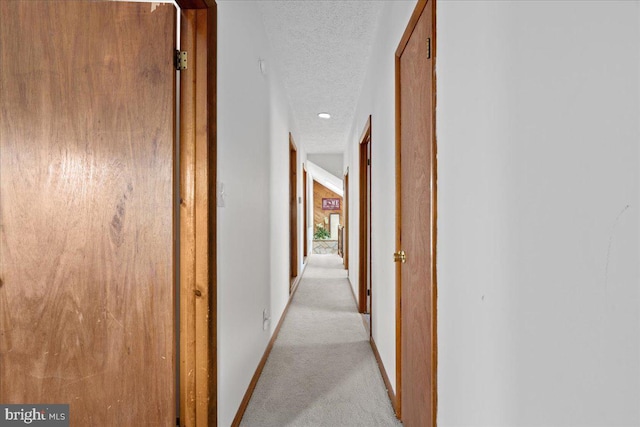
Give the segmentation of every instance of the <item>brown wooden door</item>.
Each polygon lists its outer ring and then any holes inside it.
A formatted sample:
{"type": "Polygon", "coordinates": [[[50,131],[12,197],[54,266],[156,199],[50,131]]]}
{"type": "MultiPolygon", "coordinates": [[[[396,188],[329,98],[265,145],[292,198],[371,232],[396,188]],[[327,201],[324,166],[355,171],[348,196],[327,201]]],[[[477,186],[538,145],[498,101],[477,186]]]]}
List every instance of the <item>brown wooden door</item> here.
{"type": "Polygon", "coordinates": [[[173,191],[175,72],[173,65],[176,14],[174,6],[142,3],[25,0],[0,2],[0,274],[0,403],[69,403],[72,426],[175,426],[175,383],[173,253],[173,191]]]}
{"type": "Polygon", "coordinates": [[[412,20],[401,45],[398,50],[399,104],[400,134],[398,151],[399,155],[398,188],[399,205],[398,220],[398,249],[406,252],[406,263],[398,262],[400,299],[398,310],[400,327],[399,394],[401,417],[406,427],[435,426],[436,404],[436,315],[435,254],[435,153],[434,126],[434,63],[433,59],[434,39],[434,1],[418,4],[412,20]]]}

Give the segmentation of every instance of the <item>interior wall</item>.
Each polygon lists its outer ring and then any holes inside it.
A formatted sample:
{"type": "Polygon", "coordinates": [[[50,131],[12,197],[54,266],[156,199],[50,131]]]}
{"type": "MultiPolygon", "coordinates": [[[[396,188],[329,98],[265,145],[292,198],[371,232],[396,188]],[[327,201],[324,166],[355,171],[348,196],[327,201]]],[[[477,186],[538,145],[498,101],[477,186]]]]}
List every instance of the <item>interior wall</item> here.
{"type": "Polygon", "coordinates": [[[319,166],[323,168],[328,172],[340,179],[344,178],[343,177],[343,169],[344,155],[341,153],[308,153],[308,159],[319,166]]]}
{"type": "MultiPolygon", "coordinates": [[[[266,78],[269,82],[270,94],[271,139],[270,160],[271,164],[270,177],[270,212],[271,234],[270,242],[271,274],[271,301],[269,329],[273,333],[289,299],[290,268],[289,261],[290,257],[288,240],[289,232],[289,132],[292,132],[297,148],[298,164],[297,172],[298,182],[298,198],[302,197],[303,192],[302,181],[303,174],[302,161],[305,155],[304,147],[295,141],[296,127],[291,115],[277,64],[268,56],[266,78]]],[[[303,272],[303,232],[304,222],[302,204],[298,202],[298,258],[299,262],[298,271],[303,272]]]]}
{"type": "MultiPolygon", "coordinates": [[[[288,299],[289,293],[288,197],[289,131],[295,131],[276,66],[271,60],[270,50],[256,2],[218,1],[218,182],[224,183],[225,205],[218,208],[218,426],[229,426],[232,421],[288,299]],[[272,319],[263,331],[263,312],[265,308],[272,319]],[[266,75],[261,73],[258,60],[265,59],[266,75]]],[[[298,144],[298,157],[304,156],[304,148],[298,144]]],[[[302,238],[299,238],[300,258],[302,262],[302,238]]],[[[302,175],[299,167],[299,182],[302,175]]]]}
{"type": "Polygon", "coordinates": [[[639,36],[638,3],[625,1],[549,2],[439,1],[437,11],[438,266],[438,335],[439,339],[438,418],[439,426],[640,426],[640,362],[638,249],[639,153],[639,36]]]}
{"type": "Polygon", "coordinates": [[[372,224],[372,332],[387,374],[394,389],[396,384],[395,283],[395,265],[392,258],[395,248],[395,52],[417,1],[386,1],[381,14],[373,50],[367,70],[367,75],[359,100],[348,146],[346,152],[344,170],[349,167],[349,201],[350,205],[349,224],[349,278],[356,296],[358,295],[359,219],[359,145],[368,117],[372,116],[371,140],[372,224]]]}

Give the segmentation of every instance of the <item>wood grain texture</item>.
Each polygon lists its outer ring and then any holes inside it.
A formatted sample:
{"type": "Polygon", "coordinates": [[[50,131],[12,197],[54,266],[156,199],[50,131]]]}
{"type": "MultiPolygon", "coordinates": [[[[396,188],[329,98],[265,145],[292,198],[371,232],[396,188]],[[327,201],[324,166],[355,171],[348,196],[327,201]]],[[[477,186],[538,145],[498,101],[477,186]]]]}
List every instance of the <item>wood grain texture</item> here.
{"type": "Polygon", "coordinates": [[[72,426],[169,426],[175,424],[175,382],[173,254],[173,167],[175,80],[172,55],[175,44],[175,8],[161,5],[151,12],[148,4],[110,2],[46,1],[0,1],[0,211],[2,226],[0,241],[1,308],[0,399],[3,403],[69,403],[72,426]]]}
{"type": "Polygon", "coordinates": [[[196,107],[195,138],[195,218],[196,254],[195,287],[193,291],[195,295],[195,322],[196,352],[195,358],[196,394],[196,425],[207,426],[211,424],[208,419],[209,415],[209,360],[211,356],[209,334],[210,302],[209,241],[209,228],[210,224],[209,211],[209,131],[207,101],[208,90],[207,64],[208,10],[197,10],[196,15],[196,38],[195,55],[195,103],[196,107]]]}
{"type": "MultiPolygon", "coordinates": [[[[196,274],[196,225],[195,221],[196,209],[196,107],[195,66],[180,72],[181,101],[180,106],[180,206],[180,422],[181,426],[196,426],[196,310],[195,306],[196,274]]],[[[190,52],[195,52],[197,19],[195,10],[182,10],[181,15],[181,49],[190,52]]]]}
{"type": "Polygon", "coordinates": [[[322,223],[328,229],[329,225],[325,224],[324,219],[329,219],[330,214],[340,214],[340,224],[344,223],[343,210],[343,198],[336,193],[314,180],[313,183],[314,199],[313,197],[314,205],[314,222],[313,227],[315,232],[318,223],[322,223]],[[341,209],[337,210],[322,210],[322,198],[336,198],[340,199],[341,209]]]}
{"type": "Polygon", "coordinates": [[[204,10],[182,10],[182,48],[189,53],[189,68],[181,72],[181,143],[180,147],[181,171],[181,274],[180,373],[180,421],[182,426],[190,426],[215,424],[217,415],[216,406],[215,301],[215,202],[215,141],[215,60],[210,57],[215,54],[215,9],[204,10]]]}
{"type": "Polygon", "coordinates": [[[403,35],[396,51],[396,58],[399,58],[402,54],[414,30],[419,19],[429,0],[418,0],[415,7],[411,17],[403,35]]]}
{"type": "Polygon", "coordinates": [[[218,53],[217,46],[217,5],[215,0],[209,0],[207,12],[207,47],[206,52],[207,68],[206,72],[207,84],[207,94],[208,160],[207,164],[208,170],[209,204],[207,215],[209,219],[208,236],[208,252],[209,292],[208,296],[209,304],[208,320],[209,334],[208,346],[209,350],[208,367],[208,393],[206,397],[208,404],[208,425],[218,425],[217,398],[217,381],[218,377],[217,366],[217,196],[217,137],[217,57],[218,53]]]}
{"type": "Polygon", "coordinates": [[[434,2],[418,4],[423,8],[410,23],[408,37],[403,37],[404,48],[398,47],[399,54],[397,66],[399,82],[399,118],[400,129],[398,150],[399,230],[398,249],[403,249],[407,255],[407,262],[401,265],[400,279],[398,283],[400,298],[398,307],[400,327],[399,371],[400,375],[399,394],[402,422],[407,426],[435,426],[437,407],[437,343],[436,328],[435,225],[436,172],[435,165],[435,109],[434,64],[433,57],[435,53],[434,33],[434,2]],[[432,57],[427,57],[427,39],[432,37],[432,57]]]}

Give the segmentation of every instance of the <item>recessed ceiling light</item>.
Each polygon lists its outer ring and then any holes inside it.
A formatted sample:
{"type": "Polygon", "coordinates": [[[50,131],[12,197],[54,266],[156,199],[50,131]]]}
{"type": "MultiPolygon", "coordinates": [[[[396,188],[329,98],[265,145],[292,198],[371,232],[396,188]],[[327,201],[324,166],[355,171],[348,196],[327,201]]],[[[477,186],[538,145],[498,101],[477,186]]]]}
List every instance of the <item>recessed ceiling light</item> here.
{"type": "Polygon", "coordinates": [[[330,119],[331,117],[332,116],[328,113],[324,112],[320,113],[318,113],[318,117],[322,118],[323,119],[330,119]]]}

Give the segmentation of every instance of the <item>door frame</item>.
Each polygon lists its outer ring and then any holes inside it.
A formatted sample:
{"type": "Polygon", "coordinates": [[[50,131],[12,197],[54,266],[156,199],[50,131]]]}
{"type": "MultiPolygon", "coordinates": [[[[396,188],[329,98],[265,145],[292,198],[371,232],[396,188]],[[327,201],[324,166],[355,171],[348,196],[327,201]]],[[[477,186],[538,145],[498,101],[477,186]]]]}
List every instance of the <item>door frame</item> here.
{"type": "Polygon", "coordinates": [[[348,167],[344,175],[344,191],[344,207],[345,205],[344,214],[344,230],[343,253],[343,261],[345,269],[348,270],[349,268],[349,170],[348,167]]]}
{"type": "Polygon", "coordinates": [[[308,223],[308,198],[307,200],[308,186],[306,165],[303,163],[303,218],[303,263],[306,262],[306,258],[308,255],[308,229],[307,231],[308,223]]]}
{"type": "MultiPolygon", "coordinates": [[[[432,297],[430,301],[432,329],[429,334],[434,348],[426,357],[431,357],[433,369],[430,374],[431,386],[429,392],[433,399],[432,412],[429,417],[433,426],[436,426],[437,406],[437,277],[436,271],[437,229],[437,159],[436,120],[436,77],[435,73],[436,61],[436,0],[418,0],[395,54],[395,86],[396,98],[395,102],[396,122],[396,246],[397,250],[401,250],[401,161],[400,156],[401,140],[400,65],[400,59],[423,12],[427,6],[432,8],[433,16],[433,39],[431,44],[433,77],[432,88],[433,104],[432,119],[434,124],[432,138],[432,158],[431,179],[433,184],[431,196],[432,201],[431,230],[431,247],[432,251],[431,264],[433,290],[432,297]]],[[[413,331],[403,331],[402,324],[402,300],[401,263],[396,263],[396,270],[396,414],[402,421],[402,360],[401,356],[402,340],[412,338],[402,336],[413,331]]]]}
{"type": "Polygon", "coordinates": [[[297,186],[297,148],[291,133],[289,133],[289,185],[290,219],[290,294],[298,275],[298,237],[297,186]]]}
{"type": "Polygon", "coordinates": [[[180,260],[179,265],[179,379],[179,426],[217,425],[217,280],[216,228],[217,218],[216,199],[217,147],[217,5],[215,0],[176,0],[180,10],[181,51],[188,51],[188,69],[181,70],[179,78],[180,90],[179,154],[180,220],[174,224],[174,229],[179,227],[180,260]]]}
{"type": "Polygon", "coordinates": [[[367,278],[371,284],[371,190],[371,116],[369,116],[365,125],[359,144],[359,287],[359,296],[358,307],[360,313],[367,313],[367,278]]]}

